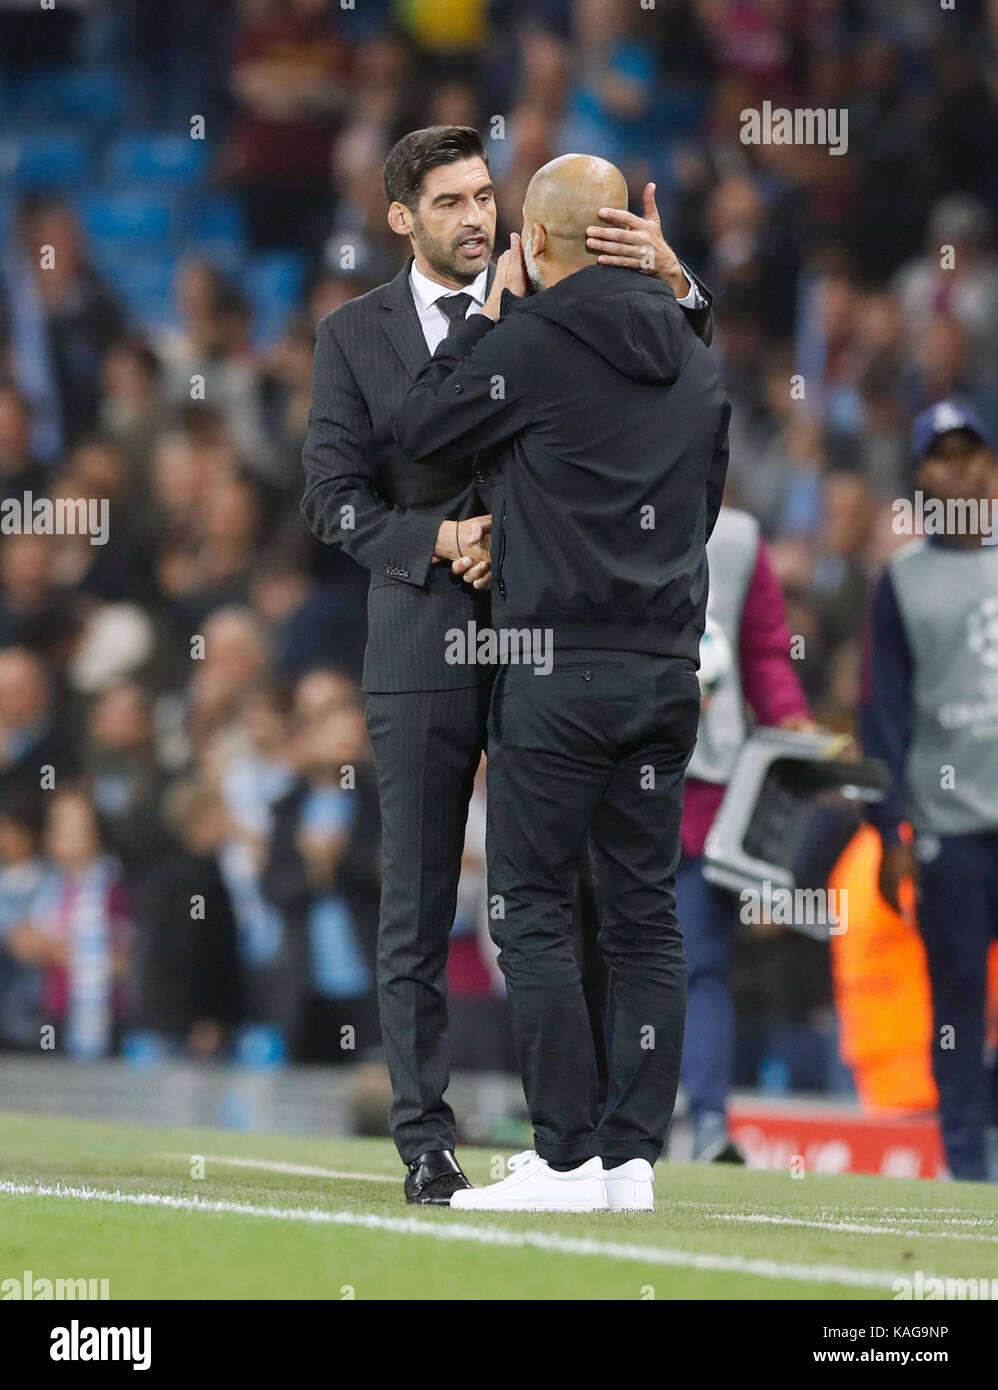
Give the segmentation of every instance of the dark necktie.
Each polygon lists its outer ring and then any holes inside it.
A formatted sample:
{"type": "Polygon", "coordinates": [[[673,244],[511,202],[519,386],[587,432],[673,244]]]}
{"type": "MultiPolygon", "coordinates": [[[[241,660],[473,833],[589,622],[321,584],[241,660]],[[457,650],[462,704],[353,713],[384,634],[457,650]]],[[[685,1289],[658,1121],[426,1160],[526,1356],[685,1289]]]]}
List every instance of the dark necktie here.
{"type": "Polygon", "coordinates": [[[447,334],[447,338],[453,337],[466,317],[468,309],[473,301],[472,296],[466,293],[458,293],[453,295],[445,296],[435,301],[436,305],[449,321],[447,334]]]}

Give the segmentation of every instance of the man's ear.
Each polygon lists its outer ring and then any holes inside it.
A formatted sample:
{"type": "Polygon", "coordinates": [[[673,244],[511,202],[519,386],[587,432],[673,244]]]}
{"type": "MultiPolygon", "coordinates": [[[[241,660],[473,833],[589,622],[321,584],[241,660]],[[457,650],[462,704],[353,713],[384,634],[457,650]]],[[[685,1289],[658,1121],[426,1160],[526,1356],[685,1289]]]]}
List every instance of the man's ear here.
{"type": "Polygon", "coordinates": [[[395,201],[388,207],[387,218],[388,224],[393,232],[401,236],[408,236],[412,234],[413,228],[413,213],[408,207],[399,201],[395,201]]]}
{"type": "Polygon", "coordinates": [[[546,229],[542,223],[534,222],[532,229],[532,253],[536,259],[546,254],[548,243],[546,229]]]}

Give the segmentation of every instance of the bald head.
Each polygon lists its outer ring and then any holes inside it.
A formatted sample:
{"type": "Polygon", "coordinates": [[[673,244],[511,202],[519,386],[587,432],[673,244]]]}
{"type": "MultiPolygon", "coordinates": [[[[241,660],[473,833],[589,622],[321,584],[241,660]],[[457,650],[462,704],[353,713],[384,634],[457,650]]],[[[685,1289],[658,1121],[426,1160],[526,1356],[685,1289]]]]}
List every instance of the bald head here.
{"type": "Polygon", "coordinates": [[[538,170],[529,184],[524,201],[524,245],[528,268],[536,289],[548,286],[590,262],[586,232],[588,226],[600,223],[599,209],[603,207],[626,208],[628,201],[626,180],[618,168],[602,158],[570,153],[551,161],[538,170]]]}

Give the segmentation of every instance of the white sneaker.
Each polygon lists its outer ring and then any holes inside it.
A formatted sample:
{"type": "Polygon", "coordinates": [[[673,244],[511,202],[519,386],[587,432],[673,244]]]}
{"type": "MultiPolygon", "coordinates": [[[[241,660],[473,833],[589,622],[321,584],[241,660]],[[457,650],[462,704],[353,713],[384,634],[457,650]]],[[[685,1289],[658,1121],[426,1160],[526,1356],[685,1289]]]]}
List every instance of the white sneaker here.
{"type": "Polygon", "coordinates": [[[654,1195],[653,1191],[654,1173],[653,1167],[645,1160],[637,1158],[612,1169],[605,1169],[604,1177],[609,1207],[611,1211],[654,1210],[654,1195]]]}
{"type": "Polygon", "coordinates": [[[450,1209],[501,1211],[550,1211],[583,1212],[605,1210],[608,1204],[602,1163],[598,1156],[571,1170],[563,1172],[552,1169],[547,1162],[532,1150],[510,1157],[507,1163],[509,1175],[501,1181],[482,1188],[459,1189],[451,1196],[450,1209]]]}

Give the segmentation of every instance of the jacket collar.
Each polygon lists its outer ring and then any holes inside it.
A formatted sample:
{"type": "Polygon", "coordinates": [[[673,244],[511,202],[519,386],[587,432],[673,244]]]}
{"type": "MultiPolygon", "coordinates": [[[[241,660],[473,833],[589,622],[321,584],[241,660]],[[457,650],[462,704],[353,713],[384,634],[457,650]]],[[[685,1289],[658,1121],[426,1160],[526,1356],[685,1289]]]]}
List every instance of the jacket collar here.
{"type": "MultiPolygon", "coordinates": [[[[387,286],[382,302],[382,309],[387,311],[383,320],[384,329],[394,349],[411,377],[415,377],[428,359],[429,355],[422,329],[413,299],[409,279],[413,258],[409,257],[405,265],[387,286]]],[[[495,273],[495,265],[490,262],[487,281],[487,295],[491,288],[495,273]]]]}

